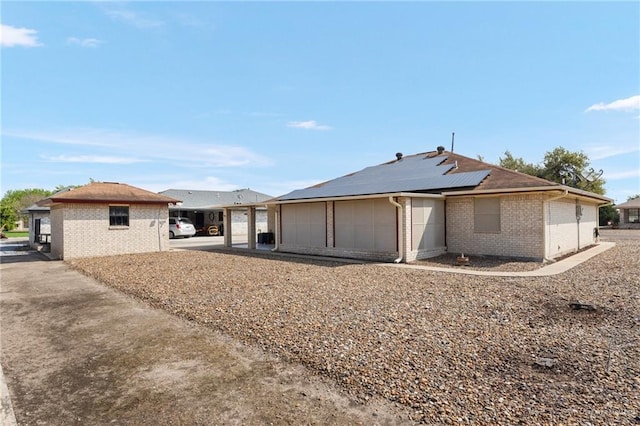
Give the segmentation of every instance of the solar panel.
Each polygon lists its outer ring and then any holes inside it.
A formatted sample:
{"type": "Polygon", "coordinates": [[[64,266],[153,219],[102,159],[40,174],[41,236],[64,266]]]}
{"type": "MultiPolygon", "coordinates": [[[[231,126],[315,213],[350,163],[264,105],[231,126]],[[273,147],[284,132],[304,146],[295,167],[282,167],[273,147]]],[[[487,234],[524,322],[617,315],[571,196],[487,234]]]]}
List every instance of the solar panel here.
{"type": "Polygon", "coordinates": [[[486,170],[449,174],[445,174],[455,168],[454,164],[441,164],[448,158],[441,156],[428,158],[423,155],[405,156],[400,160],[366,168],[355,173],[334,179],[319,185],[294,191],[278,198],[283,201],[288,200],[335,197],[377,194],[399,192],[413,192],[476,186],[489,175],[490,170],[486,170]]]}

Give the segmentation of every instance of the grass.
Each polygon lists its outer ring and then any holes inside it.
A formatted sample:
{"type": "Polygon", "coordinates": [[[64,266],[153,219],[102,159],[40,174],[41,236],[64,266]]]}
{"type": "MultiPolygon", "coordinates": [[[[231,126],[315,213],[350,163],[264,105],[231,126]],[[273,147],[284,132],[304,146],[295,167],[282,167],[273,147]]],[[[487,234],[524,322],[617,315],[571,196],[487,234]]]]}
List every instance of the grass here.
{"type": "Polygon", "coordinates": [[[27,237],[29,236],[29,232],[27,231],[3,231],[4,235],[8,238],[21,237],[27,237]]]}

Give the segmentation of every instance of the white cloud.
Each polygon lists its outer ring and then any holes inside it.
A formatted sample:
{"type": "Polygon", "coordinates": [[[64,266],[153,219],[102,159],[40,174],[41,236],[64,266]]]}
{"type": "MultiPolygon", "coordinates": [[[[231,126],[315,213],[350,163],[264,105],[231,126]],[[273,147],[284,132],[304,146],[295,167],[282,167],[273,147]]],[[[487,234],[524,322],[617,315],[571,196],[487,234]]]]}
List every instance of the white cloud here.
{"type": "Polygon", "coordinates": [[[616,100],[612,102],[606,104],[602,102],[592,105],[588,108],[587,108],[585,112],[596,111],[607,111],[611,110],[622,111],[629,111],[640,110],[640,95],[636,95],[628,98],[616,100]]]}
{"type": "Polygon", "coordinates": [[[622,145],[589,145],[585,147],[585,151],[590,160],[599,160],[611,157],[632,153],[640,151],[640,146],[636,145],[630,145],[626,146],[622,145]]]}
{"type": "Polygon", "coordinates": [[[605,172],[604,177],[607,181],[612,180],[619,180],[637,177],[640,177],[640,169],[633,169],[631,170],[623,171],[611,173],[606,173],[605,172]]]}
{"type": "Polygon", "coordinates": [[[104,11],[110,17],[114,19],[133,26],[142,29],[155,28],[164,26],[164,21],[146,17],[129,9],[119,8],[121,9],[105,8],[104,11]]]}
{"type": "Polygon", "coordinates": [[[169,189],[183,189],[196,190],[219,191],[231,191],[242,188],[242,186],[220,179],[216,177],[208,176],[202,178],[198,177],[191,179],[178,178],[173,180],[164,176],[157,182],[153,182],[131,179],[132,185],[155,192],[160,192],[169,189]]]}
{"type": "Polygon", "coordinates": [[[145,161],[136,158],[108,156],[92,155],[69,155],[47,156],[43,155],[42,158],[51,162],[74,163],[88,163],[111,164],[130,164],[139,163],[145,161]]]}
{"type": "Polygon", "coordinates": [[[102,129],[76,129],[69,131],[57,131],[59,130],[48,131],[12,130],[2,129],[2,136],[51,143],[73,145],[83,146],[110,147],[118,146],[110,139],[116,134],[102,129]]]}
{"type": "Polygon", "coordinates": [[[2,136],[9,136],[17,138],[55,144],[94,147],[98,149],[109,148],[109,152],[117,151],[126,153],[143,161],[162,161],[174,164],[184,164],[193,167],[222,167],[253,166],[266,166],[272,164],[271,160],[256,153],[245,147],[164,136],[117,132],[105,129],[70,129],[72,130],[34,132],[16,130],[2,131],[2,136]]]}
{"type": "Polygon", "coordinates": [[[42,45],[37,38],[37,31],[32,29],[22,28],[18,28],[2,24],[0,24],[0,45],[7,47],[21,46],[24,47],[37,47],[42,45]]]}
{"type": "Polygon", "coordinates": [[[83,47],[94,48],[99,46],[105,42],[103,41],[98,39],[92,38],[87,38],[83,39],[74,37],[70,37],[67,39],[67,43],[70,44],[77,45],[83,47]]]}
{"type": "Polygon", "coordinates": [[[310,120],[308,121],[292,121],[287,123],[287,127],[294,128],[304,129],[309,130],[318,130],[322,131],[327,130],[331,130],[332,128],[330,126],[318,124],[315,120],[310,120]]]}

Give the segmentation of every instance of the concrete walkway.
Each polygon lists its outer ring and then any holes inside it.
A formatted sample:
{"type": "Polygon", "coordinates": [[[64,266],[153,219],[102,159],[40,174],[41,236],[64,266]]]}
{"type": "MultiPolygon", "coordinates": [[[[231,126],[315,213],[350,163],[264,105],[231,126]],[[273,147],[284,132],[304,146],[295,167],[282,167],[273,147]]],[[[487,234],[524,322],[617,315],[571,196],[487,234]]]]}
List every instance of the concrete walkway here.
{"type": "Polygon", "coordinates": [[[600,242],[594,247],[538,269],[532,271],[516,272],[494,271],[485,271],[470,269],[468,267],[448,268],[406,264],[398,264],[382,263],[379,265],[403,268],[428,270],[447,273],[483,276],[518,277],[539,277],[557,275],[565,272],[593,257],[598,255],[615,246],[614,242],[600,242]]]}
{"type": "Polygon", "coordinates": [[[60,425],[111,424],[127,425],[172,424],[206,425],[211,424],[237,425],[252,424],[373,424],[388,425],[405,424],[408,413],[380,398],[371,399],[366,405],[359,404],[341,390],[316,376],[300,365],[287,363],[252,346],[246,346],[210,328],[187,321],[160,309],[156,309],[85,276],[61,261],[48,261],[39,253],[27,251],[3,239],[0,249],[1,290],[0,295],[0,353],[4,378],[0,380],[0,426],[45,424],[60,425]]]}

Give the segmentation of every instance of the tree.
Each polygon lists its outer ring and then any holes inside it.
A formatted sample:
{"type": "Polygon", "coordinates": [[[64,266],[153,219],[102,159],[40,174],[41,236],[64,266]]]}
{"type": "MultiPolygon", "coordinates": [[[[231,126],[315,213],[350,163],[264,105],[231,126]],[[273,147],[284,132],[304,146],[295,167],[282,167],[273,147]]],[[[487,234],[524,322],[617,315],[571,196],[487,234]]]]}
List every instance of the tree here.
{"type": "Polygon", "coordinates": [[[607,205],[599,207],[599,226],[606,226],[610,224],[615,224],[619,223],[619,212],[611,205],[607,205]]]}
{"type": "Polygon", "coordinates": [[[604,188],[605,180],[601,178],[602,171],[596,171],[592,168],[589,168],[590,163],[587,155],[581,152],[571,152],[561,147],[557,147],[553,151],[545,153],[542,177],[548,180],[565,184],[565,185],[599,194],[605,194],[604,188]]]}
{"type": "Polygon", "coordinates": [[[21,212],[36,202],[50,195],[52,191],[36,188],[31,189],[15,190],[10,190],[6,192],[4,197],[0,201],[0,226],[4,226],[6,230],[14,229],[17,221],[26,217],[21,212]]]}
{"type": "Polygon", "coordinates": [[[640,198],[640,194],[636,194],[632,196],[630,196],[627,198],[627,202],[635,199],[640,198]]]}
{"type": "Polygon", "coordinates": [[[575,188],[584,190],[600,194],[604,194],[604,188],[605,180],[601,178],[602,171],[596,171],[590,167],[588,156],[581,152],[571,152],[562,147],[558,147],[553,150],[546,153],[544,157],[544,161],[542,166],[537,165],[525,162],[522,158],[514,158],[509,151],[505,151],[504,158],[500,157],[499,161],[499,165],[506,168],[539,177],[575,188]]]}
{"type": "Polygon", "coordinates": [[[505,168],[534,176],[540,177],[542,173],[542,167],[530,163],[526,163],[522,157],[516,158],[507,150],[504,155],[504,158],[500,157],[499,160],[499,165],[505,168]]]}

